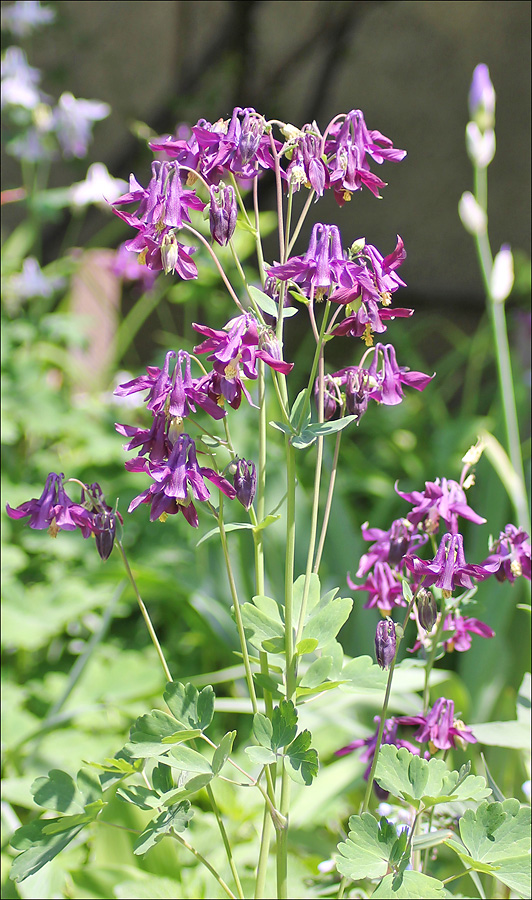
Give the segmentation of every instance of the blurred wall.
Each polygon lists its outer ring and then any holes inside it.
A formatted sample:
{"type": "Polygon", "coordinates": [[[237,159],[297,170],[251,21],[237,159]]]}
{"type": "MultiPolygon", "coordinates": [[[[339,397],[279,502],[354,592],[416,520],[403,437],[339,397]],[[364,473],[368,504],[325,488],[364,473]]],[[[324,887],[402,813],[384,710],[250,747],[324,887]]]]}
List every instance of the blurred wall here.
{"type": "MultiPolygon", "coordinates": [[[[284,0],[240,0],[121,2],[65,0],[56,4],[57,24],[42,29],[29,51],[30,63],[45,70],[44,87],[57,94],[68,89],[77,97],[106,100],[113,106],[111,118],[97,125],[89,161],[103,160],[113,174],[125,177],[138,161],[138,144],[128,129],[133,120],[143,120],[158,133],[171,132],[178,121],[227,117],[234,105],[253,105],[267,117],[285,119],[300,125],[315,118],[323,129],[334,114],[361,107],[369,127],[378,129],[409,153],[402,165],[387,164],[379,173],[389,184],[380,203],[364,190],[340,211],[329,196],[320,204],[319,219],[339,222],[346,245],[362,235],[388,253],[401,233],[409,254],[402,271],[412,294],[429,304],[471,305],[480,312],[482,292],[472,241],[464,232],[456,214],[460,194],[471,187],[471,171],[464,145],[468,92],[472,71],[479,61],[488,64],[497,94],[497,155],[490,169],[490,229],[495,250],[504,241],[530,252],[530,3],[508,0],[361,2],[338,0],[291,2],[284,0]]],[[[136,176],[145,184],[149,173],[146,158],[136,176]]],[[[6,166],[6,180],[14,169],[6,166]]]]}

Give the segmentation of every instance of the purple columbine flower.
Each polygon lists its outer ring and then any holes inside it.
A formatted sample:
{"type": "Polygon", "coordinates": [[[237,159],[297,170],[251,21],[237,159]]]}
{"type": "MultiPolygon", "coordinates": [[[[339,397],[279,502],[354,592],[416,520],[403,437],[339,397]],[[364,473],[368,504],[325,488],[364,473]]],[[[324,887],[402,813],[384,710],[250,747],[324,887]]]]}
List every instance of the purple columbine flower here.
{"type": "Polygon", "coordinates": [[[405,559],[406,566],[415,576],[419,582],[423,577],[423,584],[427,587],[434,585],[451,594],[456,586],[461,586],[471,590],[473,586],[472,578],[478,581],[484,580],[500,568],[500,559],[485,560],[481,565],[466,564],[463,546],[463,536],[458,534],[445,533],[442,538],[436,555],[432,561],[426,561],[414,556],[408,555],[405,559]]]}
{"type": "Polygon", "coordinates": [[[346,260],[343,252],[340,233],[337,225],[327,225],[318,223],[313,226],[307,252],[304,255],[290,258],[284,265],[275,265],[267,270],[267,274],[282,281],[293,281],[307,297],[314,296],[318,299],[323,299],[334,285],[340,284],[345,273],[353,264],[346,260]]]}
{"type": "Polygon", "coordinates": [[[440,697],[426,715],[396,717],[396,723],[406,725],[419,725],[419,728],[413,738],[420,743],[429,743],[434,752],[438,750],[447,750],[456,747],[456,741],[460,747],[460,742],[476,743],[477,741],[472,732],[462,722],[454,719],[454,702],[440,697]]]}
{"type": "Polygon", "coordinates": [[[372,362],[368,370],[369,377],[375,381],[377,385],[370,393],[370,397],[385,405],[397,405],[402,401],[403,397],[402,385],[407,385],[420,391],[424,390],[434,377],[417,371],[411,371],[409,367],[397,365],[394,345],[377,343],[372,362]]]}
{"type": "Polygon", "coordinates": [[[512,524],[508,524],[500,534],[498,539],[491,548],[491,554],[485,562],[500,559],[500,567],[496,574],[496,578],[500,581],[508,580],[511,584],[521,575],[531,581],[531,547],[528,534],[512,524]]]}
{"type": "Polygon", "coordinates": [[[395,489],[401,498],[414,505],[412,510],[407,517],[413,525],[421,528],[429,534],[437,533],[441,518],[449,532],[458,533],[458,516],[477,524],[485,523],[486,519],[477,514],[467,503],[466,495],[462,486],[455,481],[444,478],[438,478],[433,482],[426,482],[424,492],[415,491],[408,493],[399,491],[396,482],[395,489]]]}
{"type": "Polygon", "coordinates": [[[366,581],[363,585],[356,585],[347,574],[347,583],[352,590],[359,591],[367,591],[369,600],[364,604],[364,609],[377,607],[382,616],[388,615],[395,606],[406,606],[403,598],[401,582],[397,573],[385,562],[375,562],[374,571],[368,575],[366,581]]]}
{"type": "Polygon", "coordinates": [[[123,447],[126,451],[140,448],[138,452],[140,456],[148,455],[152,461],[161,461],[169,456],[172,446],[169,440],[167,431],[170,420],[162,412],[154,415],[151,427],[147,429],[115,423],[115,428],[118,433],[131,439],[123,447]]]}
{"type": "Polygon", "coordinates": [[[176,514],[181,511],[189,523],[195,528],[199,524],[193,500],[206,501],[211,497],[205,482],[206,477],[232,500],[237,495],[234,487],[224,478],[209,467],[200,467],[197,461],[195,443],[189,435],[183,433],[177,438],[167,461],[152,463],[145,460],[142,468],[151,475],[154,482],[150,487],[132,501],[128,509],[130,513],[141,503],[151,504],[150,521],[154,521],[162,516],[176,514]]]}
{"type": "Polygon", "coordinates": [[[368,573],[377,561],[386,562],[393,568],[400,571],[404,564],[404,556],[417,546],[424,544],[428,539],[427,535],[419,534],[407,519],[396,519],[387,531],[376,528],[368,528],[368,522],[361,527],[363,540],[375,542],[360,559],[359,565],[356,575],[359,579],[368,573]]]}
{"type": "Polygon", "coordinates": [[[218,187],[210,186],[210,230],[212,238],[221,246],[225,246],[232,237],[236,227],[238,212],[235,192],[232,186],[219,185],[218,187]]]}
{"type": "Polygon", "coordinates": [[[463,617],[458,613],[446,615],[443,628],[445,632],[453,632],[452,636],[448,638],[444,642],[444,648],[446,652],[451,652],[455,650],[459,652],[465,652],[471,647],[472,641],[471,634],[476,634],[484,638],[493,638],[496,634],[489,626],[475,618],[469,617],[463,617]]]}
{"type": "Polygon", "coordinates": [[[205,204],[194,192],[183,188],[178,163],[153,161],[151,165],[152,176],[146,190],[139,184],[134,175],[130,175],[130,190],[111,204],[116,214],[135,227],[152,226],[161,232],[165,225],[169,228],[181,228],[184,221],[191,222],[187,209],[204,210],[205,204]],[[120,213],[115,207],[139,202],[138,210],[132,214],[120,213]]]}
{"type": "Polygon", "coordinates": [[[73,502],[67,494],[63,486],[64,474],[50,473],[47,477],[44,490],[40,497],[24,502],[16,508],[12,508],[6,503],[6,509],[9,516],[14,519],[19,519],[30,516],[29,524],[30,528],[40,530],[47,529],[54,538],[60,530],[74,531],[77,527],[85,527],[89,529],[86,536],[90,533],[90,513],[80,505],[73,502]]]}
{"type": "Polygon", "coordinates": [[[329,130],[325,146],[331,183],[338,205],[343,206],[345,202],[350,200],[352,193],[359,190],[365,185],[376,197],[380,197],[380,189],[386,184],[370,171],[368,156],[379,164],[385,161],[401,161],[406,155],[406,151],[394,148],[391,140],[377,131],[367,129],[362,110],[352,110],[342,121],[334,122],[329,130]]]}
{"type": "Polygon", "coordinates": [[[315,190],[316,200],[323,195],[324,190],[329,187],[329,173],[321,153],[322,137],[315,122],[305,125],[293,143],[291,160],[287,168],[287,177],[288,183],[292,178],[293,190],[298,191],[302,182],[307,188],[315,190]]]}
{"type": "Polygon", "coordinates": [[[241,366],[244,377],[254,380],[259,376],[254,363],[260,358],[276,371],[287,374],[292,370],[293,364],[280,359],[280,347],[272,348],[268,340],[268,331],[265,337],[259,335],[256,318],[249,314],[244,314],[230,320],[222,331],[194,323],[192,327],[207,339],[193,349],[195,353],[209,353],[208,360],[213,362],[213,369],[221,376],[230,380],[237,377],[241,366]]]}
{"type": "MultiPolygon", "coordinates": [[[[360,761],[369,763],[364,773],[364,780],[368,779],[375,751],[380,723],[380,716],[375,716],[374,721],[377,725],[374,733],[366,739],[358,739],[354,741],[335,752],[335,756],[344,756],[362,747],[366,748],[360,756],[360,761]]],[[[382,739],[382,744],[391,744],[399,748],[406,747],[409,751],[415,755],[420,755],[420,750],[408,741],[397,739],[398,723],[399,719],[391,718],[385,721],[382,739]]]]}
{"type": "MultiPolygon", "coordinates": [[[[247,179],[256,177],[260,169],[273,169],[275,165],[271,150],[269,137],[265,132],[265,119],[251,107],[245,108],[235,107],[229,121],[221,121],[212,126],[207,122],[194,126],[193,131],[200,149],[199,170],[210,183],[217,183],[224,172],[229,171],[238,177],[247,179]]],[[[281,144],[275,141],[277,150],[281,150],[281,144]]]]}

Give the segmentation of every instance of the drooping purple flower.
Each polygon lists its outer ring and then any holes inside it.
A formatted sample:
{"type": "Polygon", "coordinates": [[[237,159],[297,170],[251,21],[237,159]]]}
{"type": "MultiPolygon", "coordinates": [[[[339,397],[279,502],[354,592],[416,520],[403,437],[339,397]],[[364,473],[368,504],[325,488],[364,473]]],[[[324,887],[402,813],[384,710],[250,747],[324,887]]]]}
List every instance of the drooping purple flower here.
{"type": "Polygon", "coordinates": [[[368,575],[364,584],[356,585],[347,574],[347,583],[352,590],[359,591],[367,591],[368,599],[364,605],[364,609],[377,607],[383,616],[388,615],[395,606],[405,606],[402,591],[402,585],[398,574],[385,562],[377,561],[372,572],[368,575]]]}
{"type": "Polygon", "coordinates": [[[500,567],[496,574],[496,578],[500,581],[508,580],[511,584],[521,575],[531,581],[531,547],[528,534],[512,524],[508,524],[500,534],[498,539],[491,548],[491,554],[485,562],[500,559],[500,567]]]}
{"type": "Polygon", "coordinates": [[[484,638],[491,638],[495,636],[495,632],[486,624],[472,617],[463,617],[458,613],[454,613],[446,616],[443,628],[445,632],[454,632],[451,636],[444,641],[444,648],[446,652],[451,652],[455,650],[459,652],[465,652],[471,647],[472,641],[471,634],[476,634],[484,638]]]}
{"type": "Polygon", "coordinates": [[[331,183],[339,207],[351,198],[352,193],[366,186],[375,196],[380,197],[380,189],[386,184],[370,171],[368,156],[379,164],[385,161],[401,161],[406,155],[406,151],[394,148],[391,140],[377,131],[367,129],[362,110],[352,110],[342,121],[334,122],[329,130],[325,146],[331,183]]]}
{"type": "MultiPolygon", "coordinates": [[[[261,169],[274,169],[274,161],[271,151],[270,140],[265,131],[265,119],[251,107],[245,108],[235,107],[229,121],[221,121],[212,126],[207,122],[194,126],[193,131],[200,149],[200,159],[199,168],[202,174],[213,183],[217,183],[222,172],[229,171],[240,178],[254,178],[261,169]]],[[[279,150],[281,145],[276,141],[276,146],[279,150]]]]}
{"type": "Polygon", "coordinates": [[[128,511],[131,512],[141,503],[151,504],[150,521],[154,521],[165,514],[177,514],[180,510],[190,524],[197,528],[198,522],[193,500],[205,501],[210,498],[210,492],[203,479],[207,478],[232,500],[236,495],[234,487],[224,478],[209,467],[200,467],[197,460],[195,444],[189,435],[183,433],[177,437],[167,461],[151,463],[145,459],[143,469],[150,474],[154,482],[150,487],[131,502],[128,511]]]}
{"type": "Polygon", "coordinates": [[[29,525],[31,529],[49,529],[50,534],[55,537],[59,530],[73,531],[84,524],[88,524],[89,515],[82,506],[73,502],[67,494],[63,486],[64,474],[50,473],[47,477],[44,490],[40,497],[24,502],[16,508],[12,508],[6,503],[6,509],[9,516],[14,519],[19,519],[30,516],[29,525]]]}
{"type": "Polygon", "coordinates": [[[362,526],[362,536],[364,540],[375,542],[360,559],[359,565],[356,575],[359,579],[368,573],[377,561],[386,562],[393,568],[400,571],[404,564],[404,556],[416,547],[426,543],[428,536],[418,533],[412,524],[405,518],[395,520],[387,531],[376,528],[368,528],[368,522],[362,526]]]}
{"type": "Polygon", "coordinates": [[[424,491],[403,492],[399,491],[396,483],[395,490],[402,498],[413,505],[413,509],[408,513],[407,518],[413,525],[421,528],[429,534],[438,533],[440,518],[444,523],[447,530],[453,533],[458,533],[458,518],[462,517],[476,524],[485,524],[486,519],[477,514],[468,504],[465,492],[462,486],[454,480],[443,478],[438,478],[433,482],[426,482],[424,491]]]}
{"type": "MultiPolygon", "coordinates": [[[[335,752],[335,756],[344,756],[362,747],[366,748],[360,756],[360,761],[369,763],[364,773],[364,780],[368,779],[374,757],[380,723],[380,716],[375,716],[374,721],[376,724],[375,732],[366,739],[358,739],[335,752]]],[[[382,738],[382,744],[391,744],[399,748],[406,747],[409,751],[415,755],[420,755],[420,750],[408,741],[402,740],[397,738],[398,725],[398,719],[394,718],[389,718],[385,722],[382,738]]]]}
{"type": "Polygon", "coordinates": [[[249,314],[244,314],[230,320],[223,330],[213,329],[193,322],[193,328],[207,338],[193,349],[195,353],[209,353],[208,360],[213,362],[214,370],[222,377],[230,380],[238,377],[240,368],[245,378],[255,380],[258,376],[255,364],[257,359],[261,359],[276,371],[287,374],[292,370],[294,364],[286,362],[280,358],[279,346],[272,348],[267,340],[268,332],[266,332],[266,340],[259,335],[256,318],[249,314]],[[258,348],[262,343],[262,349],[258,348]]]}
{"type": "Polygon", "coordinates": [[[152,176],[146,190],[139,184],[134,175],[130,175],[130,190],[112,203],[113,207],[135,203],[140,203],[135,213],[124,214],[115,209],[113,210],[123,219],[136,227],[143,225],[153,226],[161,232],[164,225],[170,228],[181,228],[184,221],[190,222],[189,209],[202,211],[205,205],[194,192],[183,188],[178,163],[153,161],[151,165],[152,176]]]}
{"type": "Polygon", "coordinates": [[[401,716],[396,718],[397,724],[410,725],[420,725],[413,738],[420,743],[427,743],[437,750],[447,750],[456,747],[456,740],[460,746],[460,742],[476,743],[477,741],[470,729],[461,722],[454,719],[454,702],[440,697],[426,715],[412,716],[401,716]]]}
{"type": "Polygon", "coordinates": [[[354,265],[346,260],[342,247],[340,232],[336,225],[327,225],[317,222],[312,230],[307,252],[301,256],[292,257],[284,265],[275,265],[267,270],[267,274],[282,281],[293,281],[307,297],[312,295],[319,299],[323,299],[333,286],[341,283],[345,273],[354,265]]]}
{"type": "MultiPolygon", "coordinates": [[[[324,379],[324,420],[327,421],[333,417],[337,410],[342,408],[342,399],[339,386],[336,379],[331,374],[325,374],[324,379]]],[[[319,388],[319,379],[315,380],[315,398],[316,406],[318,406],[319,388]]]]}
{"type": "Polygon", "coordinates": [[[407,555],[405,559],[406,566],[416,577],[419,582],[423,578],[424,587],[434,585],[451,594],[455,587],[460,586],[471,589],[473,585],[472,578],[478,581],[484,580],[500,568],[500,559],[485,560],[481,565],[466,564],[463,545],[463,536],[458,534],[445,533],[442,538],[436,555],[432,561],[423,560],[416,556],[407,555]]]}
{"type": "Polygon", "coordinates": [[[297,191],[302,183],[308,188],[313,189],[316,194],[316,200],[323,195],[324,190],[329,186],[329,173],[321,154],[322,136],[319,131],[316,122],[304,126],[293,143],[290,162],[287,168],[287,179],[289,183],[292,179],[293,190],[297,191]]]}
{"type": "Polygon", "coordinates": [[[397,405],[402,401],[403,397],[402,385],[407,385],[420,391],[424,390],[435,375],[430,376],[418,371],[412,371],[407,367],[397,365],[395,350],[393,345],[377,343],[372,362],[368,370],[369,377],[375,380],[377,386],[370,393],[370,397],[385,405],[397,405]]]}
{"type": "Polygon", "coordinates": [[[138,452],[141,456],[147,454],[152,461],[160,461],[168,457],[171,451],[171,443],[168,438],[167,431],[169,420],[162,412],[154,415],[151,427],[146,429],[115,423],[115,431],[131,439],[123,446],[125,450],[140,448],[138,452]]]}

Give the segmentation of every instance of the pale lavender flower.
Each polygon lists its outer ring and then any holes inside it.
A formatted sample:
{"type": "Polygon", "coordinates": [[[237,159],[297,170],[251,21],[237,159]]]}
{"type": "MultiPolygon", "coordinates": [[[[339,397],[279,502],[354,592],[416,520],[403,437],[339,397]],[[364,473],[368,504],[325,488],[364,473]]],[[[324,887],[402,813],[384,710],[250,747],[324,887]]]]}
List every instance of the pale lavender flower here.
{"type": "Polygon", "coordinates": [[[44,273],[41,268],[36,258],[29,257],[24,260],[23,264],[22,273],[14,275],[10,277],[7,287],[7,292],[18,299],[23,300],[35,297],[46,298],[52,296],[54,292],[63,287],[65,283],[65,279],[61,277],[52,277],[44,273]]]}
{"type": "Polygon", "coordinates": [[[93,123],[107,117],[112,109],[106,102],[77,99],[69,92],[64,92],[59,99],[57,106],[53,112],[53,127],[65,158],[83,158],[88,153],[88,146],[91,140],[93,123]]]}
{"type": "Polygon", "coordinates": [[[18,38],[23,38],[28,36],[35,30],[54,21],[55,17],[55,11],[49,7],[44,7],[36,0],[19,0],[12,5],[2,8],[1,15],[1,28],[9,31],[18,38]]]}
{"type": "Polygon", "coordinates": [[[2,56],[1,69],[1,105],[2,109],[9,106],[20,106],[32,111],[42,101],[44,96],[37,86],[41,77],[39,70],[30,66],[25,53],[20,47],[10,46],[2,56]]]}
{"type": "Polygon", "coordinates": [[[104,163],[96,162],[89,167],[85,180],[73,184],[70,188],[70,198],[73,206],[79,208],[86,206],[93,203],[105,206],[115,201],[129,185],[122,179],[112,177],[104,163]]]}

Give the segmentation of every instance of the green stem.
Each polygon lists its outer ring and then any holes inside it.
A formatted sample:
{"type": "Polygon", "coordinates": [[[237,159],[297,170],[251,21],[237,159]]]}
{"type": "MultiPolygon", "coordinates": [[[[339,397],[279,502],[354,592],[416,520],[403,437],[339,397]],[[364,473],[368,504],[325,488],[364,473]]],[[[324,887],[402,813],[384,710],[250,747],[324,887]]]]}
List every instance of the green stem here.
{"type": "Polygon", "coordinates": [[[327,300],[323,316],[315,352],[312,364],[308,383],[297,427],[298,433],[301,429],[309,407],[311,394],[313,389],[317,369],[324,341],[327,324],[330,308],[330,301],[327,300]]]}
{"type": "Polygon", "coordinates": [[[333,497],[338,463],[342,432],[339,431],[336,437],[335,446],[327,496],[325,506],[321,531],[313,569],[313,573],[318,573],[327,532],[333,497]]]}
{"type": "MultiPolygon", "coordinates": [[[[491,276],[493,265],[493,260],[487,228],[484,232],[475,236],[475,243],[486,294],[486,302],[491,321],[496,353],[497,370],[510,460],[520,484],[521,490],[511,495],[520,527],[530,534],[530,521],[519,431],[505,312],[505,303],[494,300],[491,290],[491,276]]],[[[475,198],[487,215],[487,169],[475,167],[475,198]]]]}
{"type": "Polygon", "coordinates": [[[377,764],[385,724],[386,716],[392,684],[394,671],[401,642],[418,592],[421,586],[421,582],[408,605],[402,628],[403,633],[398,636],[396,642],[396,652],[389,670],[384,700],[380,716],[380,722],[371,769],[369,775],[363,804],[361,814],[368,810],[373,784],[374,776],[377,764]]]}
{"type": "Polygon", "coordinates": [[[165,657],[154,629],[147,609],[141,597],[122,544],[120,540],[116,537],[115,541],[120,551],[127,574],[132,586],[137,599],[138,604],[143,617],[151,639],[155,647],[165,675],[167,682],[172,682],[173,680],[167,663],[165,657]]]}
{"type": "MultiPolygon", "coordinates": [[[[198,851],[182,837],[174,831],[170,831],[170,835],[191,853],[193,854],[195,858],[207,868],[225,892],[232,900],[236,900],[236,896],[217,872],[204,856],[198,851]]],[[[238,897],[243,898],[244,896],[241,890],[238,893],[238,897]]]]}
{"type": "Polygon", "coordinates": [[[435,634],[433,635],[430,653],[426,661],[425,670],[425,679],[423,695],[423,711],[425,715],[428,710],[429,704],[430,678],[430,674],[434,665],[439,642],[442,634],[445,618],[445,599],[442,597],[442,607],[435,634]]]}

